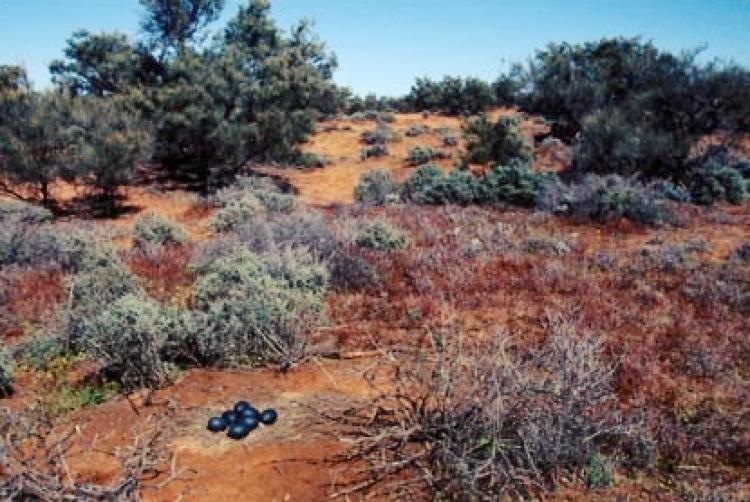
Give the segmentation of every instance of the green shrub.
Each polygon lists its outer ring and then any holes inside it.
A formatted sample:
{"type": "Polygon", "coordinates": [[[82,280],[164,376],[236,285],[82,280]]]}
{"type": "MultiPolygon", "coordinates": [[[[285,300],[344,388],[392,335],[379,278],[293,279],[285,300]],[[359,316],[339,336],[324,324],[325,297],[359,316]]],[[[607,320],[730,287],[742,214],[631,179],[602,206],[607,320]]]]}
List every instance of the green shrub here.
{"type": "Polygon", "coordinates": [[[458,139],[455,135],[449,134],[447,134],[442,136],[442,140],[443,146],[448,147],[455,147],[459,145],[458,139]]]}
{"type": "Polygon", "coordinates": [[[99,315],[103,308],[114,303],[125,296],[132,295],[139,296],[143,295],[143,290],[125,265],[118,261],[113,261],[105,265],[94,267],[78,273],[69,278],[67,287],[70,292],[68,303],[68,331],[69,341],[72,347],[77,350],[84,350],[87,345],[85,339],[88,323],[99,315]]]}
{"type": "Polygon", "coordinates": [[[373,130],[364,131],[361,135],[361,140],[368,145],[384,145],[388,143],[397,142],[401,140],[400,134],[389,126],[380,125],[373,130]]]}
{"type": "Polygon", "coordinates": [[[477,201],[481,204],[505,204],[526,207],[532,207],[536,206],[546,187],[551,181],[550,175],[533,171],[527,164],[514,162],[509,165],[498,165],[485,174],[478,185],[477,201]]]}
{"type": "Polygon", "coordinates": [[[610,461],[596,451],[589,458],[587,466],[587,484],[590,489],[597,489],[609,487],[613,485],[614,481],[613,469],[610,461]]]}
{"type": "Polygon", "coordinates": [[[468,205],[477,202],[477,195],[480,185],[480,181],[468,171],[458,169],[454,169],[448,175],[436,179],[433,184],[426,186],[425,190],[421,193],[418,199],[427,204],[451,204],[468,205]]]}
{"type": "Polygon", "coordinates": [[[263,257],[238,247],[228,256],[219,258],[196,272],[200,275],[196,283],[192,318],[194,330],[188,337],[187,346],[191,347],[197,359],[206,364],[230,365],[284,360],[298,356],[305,342],[304,336],[310,328],[322,322],[324,309],[323,296],[327,282],[327,272],[322,266],[298,254],[292,260],[288,257],[278,261],[264,261],[263,257]]]}
{"type": "Polygon", "coordinates": [[[731,253],[730,258],[731,259],[747,263],[750,263],[750,242],[746,242],[741,245],[737,248],[731,253]]]}
{"type": "Polygon", "coordinates": [[[747,194],[747,183],[738,169],[724,165],[712,160],[701,167],[694,170],[690,175],[689,185],[692,199],[696,204],[705,205],[712,205],[716,202],[725,201],[734,204],[740,204],[744,201],[747,194]]]}
{"type": "Polygon", "coordinates": [[[593,174],[605,175],[616,174],[623,176],[641,176],[649,178],[677,179],[676,174],[680,173],[689,152],[690,143],[678,140],[671,132],[653,130],[629,119],[617,110],[601,110],[587,116],[574,149],[572,171],[578,175],[593,174]]]}
{"type": "Polygon", "coordinates": [[[379,168],[369,171],[361,176],[354,193],[355,200],[361,204],[370,205],[383,205],[387,202],[389,197],[397,193],[397,185],[389,171],[379,168]]]}
{"type": "Polygon", "coordinates": [[[426,165],[414,170],[401,187],[401,193],[403,200],[412,201],[416,203],[428,203],[421,199],[421,194],[426,191],[428,187],[435,183],[439,180],[444,177],[442,170],[436,166],[432,165],[426,165]]]}
{"type": "Polygon", "coordinates": [[[387,146],[383,144],[374,144],[376,145],[369,146],[362,149],[360,153],[360,157],[363,161],[373,157],[381,157],[389,155],[389,150],[387,146]]]}
{"type": "Polygon", "coordinates": [[[312,152],[300,152],[296,157],[294,163],[297,167],[298,166],[305,168],[321,168],[325,167],[328,163],[328,159],[324,155],[312,152]]]}
{"type": "Polygon", "coordinates": [[[176,314],[163,310],[156,302],[139,295],[127,294],[109,304],[102,304],[103,311],[84,322],[82,328],[82,348],[103,362],[105,371],[121,383],[123,390],[128,391],[144,387],[159,387],[168,382],[167,368],[162,358],[162,352],[179,322],[176,314]]]}
{"type": "Polygon", "coordinates": [[[437,150],[435,150],[428,146],[416,146],[410,150],[407,159],[410,164],[414,166],[419,166],[427,163],[431,160],[449,158],[449,155],[444,152],[437,150]]]}
{"type": "Polygon", "coordinates": [[[32,267],[45,267],[56,266],[65,271],[77,272],[108,264],[118,259],[114,250],[101,236],[99,232],[93,229],[82,229],[77,225],[59,224],[55,225],[47,224],[39,225],[22,223],[17,220],[0,225],[0,265],[14,265],[32,267]]]}
{"type": "Polygon", "coordinates": [[[635,180],[614,175],[602,177],[589,175],[581,182],[568,187],[550,186],[550,191],[560,191],[553,196],[545,199],[546,208],[567,213],[579,218],[597,221],[610,221],[623,218],[639,223],[650,225],[657,225],[673,222],[675,218],[664,196],[653,189],[635,180]]]}
{"type": "Polygon", "coordinates": [[[420,124],[411,125],[406,131],[405,134],[408,137],[415,137],[420,136],[428,132],[430,130],[427,126],[420,124]]]}
{"type": "Polygon", "coordinates": [[[214,215],[210,223],[212,229],[218,233],[230,231],[240,225],[255,218],[262,217],[265,210],[263,203],[254,195],[248,192],[242,198],[228,200],[214,215]]]}
{"type": "Polygon", "coordinates": [[[14,363],[12,357],[5,347],[0,347],[0,395],[7,395],[12,390],[12,386],[14,373],[14,363]]]}
{"type": "Polygon", "coordinates": [[[515,117],[500,117],[495,123],[491,123],[485,114],[468,121],[463,128],[463,133],[466,140],[466,151],[463,155],[461,161],[464,166],[471,164],[479,164],[483,165],[492,164],[507,165],[513,162],[532,163],[532,148],[527,140],[521,133],[519,127],[519,119],[515,117]]]}
{"type": "Polygon", "coordinates": [[[382,251],[391,251],[403,249],[408,245],[408,239],[405,233],[399,229],[385,222],[377,221],[367,225],[357,233],[355,240],[357,245],[361,247],[382,251]]]}
{"type": "Polygon", "coordinates": [[[11,221],[15,221],[27,224],[39,224],[51,221],[53,217],[52,213],[48,209],[33,205],[25,202],[0,199],[0,223],[5,224],[11,221]]]}
{"type": "Polygon", "coordinates": [[[691,195],[689,190],[682,185],[673,183],[665,180],[660,180],[654,182],[649,185],[654,191],[660,194],[667,199],[677,202],[687,203],[691,202],[691,195]]]}
{"type": "Polygon", "coordinates": [[[141,248],[151,245],[159,246],[170,245],[177,245],[183,243],[187,237],[184,230],[180,225],[173,221],[153,213],[148,213],[136,220],[134,227],[134,247],[141,248]]]}
{"type": "Polygon", "coordinates": [[[391,112],[383,111],[384,112],[379,112],[377,119],[387,123],[391,123],[395,122],[396,118],[395,114],[391,112]]]}

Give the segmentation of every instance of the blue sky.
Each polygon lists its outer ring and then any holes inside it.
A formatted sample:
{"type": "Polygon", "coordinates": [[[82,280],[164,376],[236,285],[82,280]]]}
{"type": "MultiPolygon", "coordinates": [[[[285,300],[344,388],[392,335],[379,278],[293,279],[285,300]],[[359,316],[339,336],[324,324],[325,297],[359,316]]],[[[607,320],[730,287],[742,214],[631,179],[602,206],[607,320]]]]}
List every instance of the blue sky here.
{"type": "MultiPolygon", "coordinates": [[[[281,27],[287,28],[303,16],[316,20],[316,30],[338,56],[340,64],[335,80],[361,93],[372,91],[380,94],[397,95],[407,92],[416,76],[470,75],[493,80],[509,62],[523,61],[537,49],[552,41],[578,42],[616,35],[641,36],[654,41],[658,46],[674,51],[708,45],[703,57],[718,57],[750,66],[750,0],[272,0],[273,15],[281,27]]],[[[75,29],[84,28],[93,31],[116,30],[136,36],[141,13],[137,0],[0,0],[0,63],[25,63],[38,88],[49,83],[47,64],[60,55],[65,41],[75,29]]],[[[221,24],[234,13],[241,0],[228,0],[221,24]]]]}

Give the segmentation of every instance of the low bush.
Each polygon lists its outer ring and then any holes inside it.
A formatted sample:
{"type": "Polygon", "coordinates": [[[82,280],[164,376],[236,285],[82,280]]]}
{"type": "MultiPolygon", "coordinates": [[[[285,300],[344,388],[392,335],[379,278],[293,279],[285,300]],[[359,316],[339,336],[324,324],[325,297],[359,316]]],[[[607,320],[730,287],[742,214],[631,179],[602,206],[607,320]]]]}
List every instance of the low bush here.
{"type": "Polygon", "coordinates": [[[138,218],[135,223],[134,228],[134,248],[144,248],[150,246],[178,245],[183,243],[186,239],[186,235],[183,227],[173,221],[152,212],[138,218]]]}
{"type": "Polygon", "coordinates": [[[12,390],[12,386],[14,373],[14,365],[13,358],[5,347],[0,347],[0,395],[7,395],[12,390]]]}
{"type": "Polygon", "coordinates": [[[583,181],[567,186],[551,184],[545,194],[543,205],[547,209],[557,212],[569,214],[577,218],[603,222],[626,218],[634,222],[649,225],[657,225],[676,222],[676,217],[664,196],[651,187],[631,178],[624,178],[617,175],[601,176],[589,175],[583,181]]]}
{"type": "Polygon", "coordinates": [[[322,323],[324,306],[323,299],[328,277],[326,269],[300,252],[271,260],[237,247],[227,256],[218,258],[196,271],[198,277],[195,287],[192,313],[193,331],[188,335],[186,343],[198,361],[204,364],[227,365],[287,360],[299,356],[305,343],[305,335],[310,328],[322,323]]]}
{"type": "Polygon", "coordinates": [[[533,160],[532,153],[532,148],[529,142],[521,133],[519,127],[519,119],[515,117],[501,117],[494,123],[490,122],[484,114],[476,118],[470,119],[463,127],[463,133],[466,140],[466,150],[462,157],[462,165],[466,166],[470,164],[492,165],[508,165],[514,162],[529,164],[533,160]]]}
{"type": "Polygon", "coordinates": [[[739,170],[733,167],[721,164],[713,159],[702,166],[692,171],[689,177],[689,184],[692,201],[697,204],[704,205],[712,205],[717,202],[725,201],[734,204],[740,204],[745,200],[747,193],[747,183],[739,170]]]}
{"type": "Polygon", "coordinates": [[[427,146],[416,146],[410,150],[407,159],[409,163],[414,166],[419,166],[425,164],[433,160],[449,158],[450,155],[439,150],[435,150],[427,146]]]}
{"type": "Polygon", "coordinates": [[[100,360],[104,365],[105,372],[120,383],[124,391],[130,391],[145,387],[156,388],[168,383],[168,373],[163,358],[163,352],[175,331],[181,331],[179,315],[162,309],[158,303],[139,295],[126,294],[109,304],[105,304],[102,311],[83,322],[82,329],[83,349],[100,360]]]}
{"type": "Polygon", "coordinates": [[[13,265],[40,268],[56,267],[68,272],[76,272],[90,269],[118,260],[116,251],[112,248],[99,230],[95,228],[88,228],[84,225],[62,224],[53,225],[49,224],[28,224],[15,220],[7,222],[0,226],[0,265],[8,266],[13,265]]]}
{"type": "Polygon", "coordinates": [[[508,165],[498,165],[485,174],[478,185],[477,203],[482,204],[504,204],[525,207],[533,207],[537,205],[548,184],[553,181],[551,175],[535,172],[526,164],[518,162],[512,162],[508,165]]]}
{"type": "Polygon", "coordinates": [[[360,180],[355,188],[354,197],[358,203],[366,205],[385,205],[389,198],[389,196],[397,195],[398,189],[397,185],[390,172],[384,169],[378,168],[369,171],[361,176],[360,180]]]}
{"type": "Polygon", "coordinates": [[[321,168],[325,167],[328,163],[328,159],[324,155],[313,152],[300,152],[296,157],[294,161],[294,165],[305,168],[321,168]]]}
{"type": "Polygon", "coordinates": [[[402,186],[402,197],[406,200],[421,204],[439,205],[443,204],[514,205],[525,207],[534,207],[543,195],[547,186],[554,179],[551,175],[533,172],[527,165],[516,163],[506,166],[497,166],[481,177],[477,177],[465,170],[455,169],[446,177],[437,167],[427,166],[419,169],[412,174],[402,186]]]}
{"type": "Polygon", "coordinates": [[[388,126],[380,125],[373,130],[364,131],[361,135],[361,140],[368,145],[384,145],[388,143],[397,142],[401,140],[400,134],[395,130],[388,126]]]}
{"type": "Polygon", "coordinates": [[[417,137],[427,133],[430,129],[428,127],[422,124],[414,124],[409,127],[405,132],[406,137],[417,137]]]}
{"type": "Polygon", "coordinates": [[[239,241],[244,244],[252,251],[258,253],[277,251],[288,248],[296,249],[300,248],[310,250],[317,258],[326,259],[332,254],[336,246],[336,241],[323,215],[313,209],[307,209],[289,214],[280,214],[270,218],[262,219],[256,219],[235,228],[235,234],[239,241]]]}
{"type": "Polygon", "coordinates": [[[19,201],[0,199],[0,223],[5,224],[12,221],[28,224],[39,224],[51,221],[53,217],[52,213],[45,208],[19,201]]]}
{"type": "Polygon", "coordinates": [[[741,245],[731,253],[730,259],[737,260],[743,262],[750,263],[750,241],[741,245]]]}
{"type": "Polygon", "coordinates": [[[354,244],[350,246],[340,246],[332,256],[327,261],[330,272],[330,279],[332,287],[339,290],[358,290],[375,283],[380,279],[380,275],[376,267],[365,258],[358,253],[359,249],[354,244]]]}
{"type": "Polygon", "coordinates": [[[442,142],[444,147],[454,147],[458,146],[459,142],[457,137],[454,135],[445,135],[443,136],[442,137],[442,142]]]}
{"type": "Polygon", "coordinates": [[[404,200],[419,203],[429,203],[421,198],[421,194],[427,192],[429,187],[445,176],[441,169],[433,165],[427,165],[420,167],[413,172],[401,186],[401,195],[404,200]]]}
{"type": "Polygon", "coordinates": [[[381,221],[375,221],[364,226],[357,234],[355,240],[356,244],[360,247],[381,251],[393,251],[403,249],[408,246],[408,236],[401,230],[388,223],[381,221]]]}
{"type": "Polygon", "coordinates": [[[68,321],[67,332],[70,345],[77,350],[85,350],[88,344],[85,338],[88,333],[87,325],[100,314],[103,308],[128,295],[143,296],[143,289],[129,270],[119,261],[112,261],[100,266],[90,268],[75,274],[68,279],[68,288],[70,292],[68,303],[67,317],[68,321]]]}
{"type": "Polygon", "coordinates": [[[242,224],[252,220],[252,219],[262,217],[265,211],[265,207],[261,201],[251,192],[247,192],[241,198],[228,200],[214,215],[210,223],[211,228],[218,233],[230,231],[242,224]]]}
{"type": "Polygon", "coordinates": [[[360,157],[363,161],[373,157],[377,158],[389,155],[389,150],[387,146],[383,144],[378,144],[369,146],[362,149],[360,153],[360,157]]]}

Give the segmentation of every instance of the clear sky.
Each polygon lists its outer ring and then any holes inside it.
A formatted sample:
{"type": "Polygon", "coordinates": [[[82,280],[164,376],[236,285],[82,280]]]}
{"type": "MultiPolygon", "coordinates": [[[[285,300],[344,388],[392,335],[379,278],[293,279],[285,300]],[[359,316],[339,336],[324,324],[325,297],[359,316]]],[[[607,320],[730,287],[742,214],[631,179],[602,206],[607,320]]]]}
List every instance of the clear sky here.
{"type": "MultiPolygon", "coordinates": [[[[677,51],[708,45],[703,57],[717,57],[750,67],[750,0],[272,0],[272,12],[280,26],[287,28],[304,16],[316,20],[316,30],[338,56],[340,64],[335,80],[363,94],[370,91],[390,96],[406,93],[416,76],[471,75],[493,80],[509,62],[522,61],[550,41],[578,42],[619,35],[631,36],[640,35],[666,49],[677,51]]],[[[39,88],[49,83],[47,64],[60,55],[65,41],[75,29],[85,28],[91,31],[116,30],[136,36],[141,12],[137,0],[0,0],[0,63],[23,63],[39,88]]],[[[234,13],[241,0],[228,0],[221,24],[234,13]]]]}

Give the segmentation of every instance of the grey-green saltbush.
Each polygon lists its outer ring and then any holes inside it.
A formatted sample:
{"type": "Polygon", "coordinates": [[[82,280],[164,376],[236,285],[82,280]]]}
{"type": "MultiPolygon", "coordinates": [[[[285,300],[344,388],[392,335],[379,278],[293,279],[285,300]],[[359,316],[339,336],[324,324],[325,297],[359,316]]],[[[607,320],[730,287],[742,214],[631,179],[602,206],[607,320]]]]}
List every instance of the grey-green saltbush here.
{"type": "Polygon", "coordinates": [[[10,392],[12,388],[14,369],[14,363],[12,357],[5,347],[0,347],[0,395],[4,395],[10,392]]]}
{"type": "Polygon", "coordinates": [[[180,244],[185,241],[186,235],[183,227],[173,221],[153,213],[149,213],[138,218],[135,223],[134,228],[134,246],[138,248],[154,245],[159,246],[180,244]]]}
{"type": "Polygon", "coordinates": [[[163,309],[157,302],[140,295],[126,294],[105,307],[103,311],[87,320],[82,326],[83,338],[83,349],[103,362],[107,372],[116,377],[126,391],[146,387],[159,387],[168,382],[168,374],[163,357],[163,352],[173,331],[180,331],[179,314],[163,309]]]}
{"type": "Polygon", "coordinates": [[[435,150],[428,146],[416,146],[409,151],[407,161],[414,166],[419,166],[427,163],[434,159],[444,157],[444,154],[435,150]]]}
{"type": "Polygon", "coordinates": [[[385,222],[380,221],[376,221],[367,225],[357,233],[355,240],[357,245],[361,247],[377,250],[392,251],[405,248],[408,244],[408,237],[403,231],[385,222]]]}
{"type": "Polygon", "coordinates": [[[323,266],[299,254],[272,259],[252,253],[243,248],[237,248],[231,254],[217,259],[198,270],[192,318],[195,329],[187,344],[194,349],[196,358],[206,364],[226,365],[285,360],[297,356],[304,345],[304,336],[310,328],[322,322],[324,310],[323,295],[327,287],[327,271],[323,266]]]}
{"type": "Polygon", "coordinates": [[[740,204],[745,200],[747,193],[747,183],[739,170],[729,166],[722,165],[716,161],[710,160],[703,166],[695,170],[690,176],[690,188],[692,199],[696,204],[705,205],[712,205],[716,202],[726,201],[732,204],[740,204]]]}
{"type": "Polygon", "coordinates": [[[4,224],[10,221],[16,221],[28,224],[38,224],[51,221],[53,216],[51,212],[47,209],[24,202],[10,200],[0,199],[0,223],[4,224]]]}
{"type": "Polygon", "coordinates": [[[68,335],[71,346],[77,350],[86,350],[89,345],[86,338],[90,333],[87,327],[92,320],[96,318],[106,306],[111,305],[128,295],[144,296],[143,290],[128,269],[119,261],[114,260],[100,266],[92,267],[71,276],[68,280],[68,287],[70,294],[68,305],[68,335]]]}
{"type": "Polygon", "coordinates": [[[216,232],[225,232],[230,231],[238,226],[255,218],[262,217],[265,211],[265,207],[259,199],[251,193],[247,193],[241,198],[228,200],[215,214],[212,219],[210,224],[212,229],[216,232]]]}
{"type": "Polygon", "coordinates": [[[398,190],[397,185],[391,174],[387,170],[378,168],[369,171],[361,176],[358,184],[355,188],[354,196],[356,201],[362,204],[369,205],[384,205],[387,201],[389,195],[396,194],[398,190]]]}
{"type": "Polygon", "coordinates": [[[388,156],[390,152],[387,145],[383,144],[376,144],[364,148],[361,150],[360,155],[361,160],[367,160],[368,158],[388,156]]]}
{"type": "Polygon", "coordinates": [[[422,204],[468,204],[491,205],[505,204],[526,207],[532,207],[536,205],[552,179],[550,175],[534,172],[526,164],[514,163],[508,166],[497,166],[482,177],[477,177],[465,170],[455,169],[447,177],[435,166],[425,166],[414,172],[402,187],[402,197],[406,200],[422,204]]]}
{"type": "Polygon", "coordinates": [[[671,211],[666,198],[656,190],[633,179],[614,175],[603,176],[589,175],[582,181],[567,187],[560,185],[550,186],[545,198],[547,209],[570,214],[575,217],[597,221],[608,221],[625,218],[635,222],[650,225],[675,222],[675,216],[671,211]]]}

